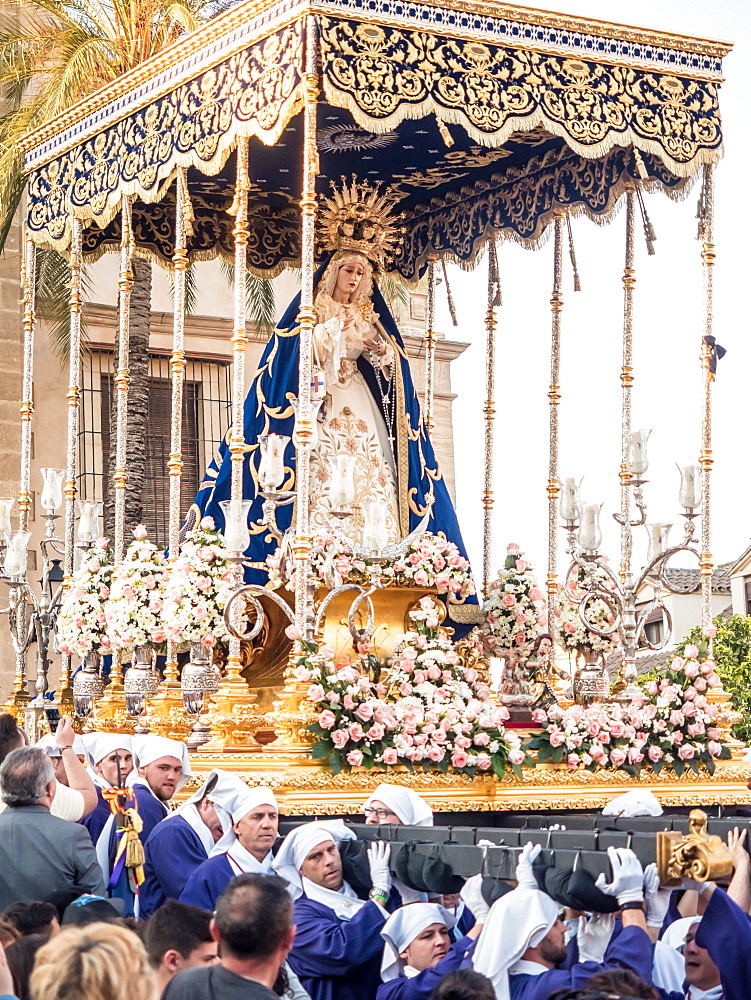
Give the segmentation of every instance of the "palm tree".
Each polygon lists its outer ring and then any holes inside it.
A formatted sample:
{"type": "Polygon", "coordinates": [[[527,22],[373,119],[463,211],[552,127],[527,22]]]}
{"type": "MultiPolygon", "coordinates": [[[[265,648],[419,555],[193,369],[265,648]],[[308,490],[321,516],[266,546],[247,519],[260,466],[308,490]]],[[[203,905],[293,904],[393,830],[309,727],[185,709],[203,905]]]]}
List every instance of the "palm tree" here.
{"type": "MultiPolygon", "coordinates": [[[[0,98],[6,106],[0,118],[0,253],[4,248],[24,190],[23,161],[17,141],[24,135],[45,124],[79,100],[123,74],[237,2],[233,0],[27,0],[16,6],[6,3],[0,13],[0,98]]],[[[126,528],[141,521],[145,466],[145,433],[148,411],[148,355],[151,306],[151,264],[141,259],[134,261],[134,279],[130,310],[130,370],[128,456],[128,485],[126,499],[126,528]]],[[[54,250],[39,250],[38,281],[41,307],[52,319],[53,340],[64,354],[67,350],[67,264],[54,250]]],[[[106,518],[109,527],[113,521],[111,507],[106,518]]]]}

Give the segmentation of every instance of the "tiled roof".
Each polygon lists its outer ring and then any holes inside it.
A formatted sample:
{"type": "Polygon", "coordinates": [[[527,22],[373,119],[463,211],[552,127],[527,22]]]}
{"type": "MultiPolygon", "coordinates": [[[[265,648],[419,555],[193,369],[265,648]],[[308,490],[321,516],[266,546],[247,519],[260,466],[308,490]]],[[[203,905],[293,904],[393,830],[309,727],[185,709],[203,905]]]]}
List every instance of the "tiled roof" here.
{"type": "MultiPolygon", "coordinates": [[[[639,674],[660,668],[674,655],[675,647],[672,645],[668,648],[657,651],[647,649],[637,650],[636,657],[637,670],[639,674]]],[[[617,675],[620,669],[622,661],[622,651],[618,649],[606,656],[606,667],[610,675],[617,675]]]]}
{"type": "MultiPolygon", "coordinates": [[[[672,586],[681,591],[690,592],[700,584],[700,572],[698,568],[668,568],[665,575],[672,586]]],[[[725,592],[730,593],[731,587],[731,582],[727,573],[734,563],[728,562],[717,566],[712,573],[712,591],[721,593],[725,592]]]]}

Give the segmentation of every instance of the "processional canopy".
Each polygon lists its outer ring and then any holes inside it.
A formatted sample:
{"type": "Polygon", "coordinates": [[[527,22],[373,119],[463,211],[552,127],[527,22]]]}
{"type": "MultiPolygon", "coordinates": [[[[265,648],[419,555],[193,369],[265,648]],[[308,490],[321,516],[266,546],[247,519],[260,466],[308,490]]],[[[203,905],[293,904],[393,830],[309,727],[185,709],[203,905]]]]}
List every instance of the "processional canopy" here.
{"type": "Polygon", "coordinates": [[[28,225],[33,240],[66,251],[74,217],[85,225],[84,252],[90,260],[119,245],[121,199],[132,195],[135,243],[167,265],[174,251],[175,177],[178,167],[187,167],[193,217],[188,252],[194,261],[233,253],[234,146],[240,136],[250,136],[250,233],[247,263],[256,273],[268,276],[299,262],[303,103],[319,85],[317,144],[320,195],[346,175],[389,186],[405,229],[388,268],[409,282],[420,277],[433,253],[470,266],[491,232],[525,242],[537,241],[555,212],[567,209],[606,222],[620,194],[636,181],[679,198],[702,165],[719,158],[722,142],[717,90],[729,44],[475,0],[247,0],[76,105],[23,143],[29,180],[28,225]],[[306,66],[306,41],[313,32],[317,67],[306,66]]]}

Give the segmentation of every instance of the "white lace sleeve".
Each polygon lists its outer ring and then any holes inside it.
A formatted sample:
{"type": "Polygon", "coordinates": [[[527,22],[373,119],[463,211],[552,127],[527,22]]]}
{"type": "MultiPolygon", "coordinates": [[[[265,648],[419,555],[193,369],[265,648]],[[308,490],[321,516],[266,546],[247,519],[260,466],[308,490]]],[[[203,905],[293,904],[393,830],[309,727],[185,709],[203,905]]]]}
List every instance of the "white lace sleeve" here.
{"type": "Polygon", "coordinates": [[[327,379],[334,381],[338,379],[341,360],[344,348],[342,335],[343,325],[341,319],[332,317],[326,321],[315,326],[313,333],[315,350],[319,363],[323,368],[327,379]]]}

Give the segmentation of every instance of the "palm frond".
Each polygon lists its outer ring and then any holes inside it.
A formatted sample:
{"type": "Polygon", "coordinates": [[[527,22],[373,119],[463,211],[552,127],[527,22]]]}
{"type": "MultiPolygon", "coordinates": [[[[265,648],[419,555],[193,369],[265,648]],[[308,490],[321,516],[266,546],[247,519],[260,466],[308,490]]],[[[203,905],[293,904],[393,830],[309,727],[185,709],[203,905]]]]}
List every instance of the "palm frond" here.
{"type": "MultiPolygon", "coordinates": [[[[68,300],[70,281],[70,268],[67,260],[52,248],[42,247],[37,249],[36,266],[36,303],[38,314],[45,319],[49,327],[49,336],[53,351],[61,361],[67,361],[70,348],[70,317],[68,300]]],[[[82,315],[81,330],[81,351],[82,357],[88,350],[88,335],[84,311],[82,315]]],[[[82,287],[82,296],[85,301],[91,294],[91,283],[85,267],[81,274],[82,287]]]]}
{"type": "MultiPolygon", "coordinates": [[[[248,272],[246,278],[246,319],[257,327],[259,331],[265,334],[270,334],[274,328],[276,319],[276,301],[273,280],[260,277],[248,272]]],[[[221,258],[220,264],[223,275],[229,287],[234,289],[235,271],[234,262],[221,258]]]]}
{"type": "Polygon", "coordinates": [[[381,292],[391,312],[395,312],[394,307],[398,305],[405,307],[409,306],[410,296],[408,288],[396,277],[391,274],[384,274],[379,280],[378,284],[381,292]]]}
{"type": "MultiPolygon", "coordinates": [[[[185,279],[185,313],[188,315],[195,314],[197,305],[198,283],[194,265],[190,265],[186,270],[185,279]]],[[[174,272],[171,268],[167,273],[169,283],[173,300],[174,301],[175,286],[174,279],[174,272]]]]}

